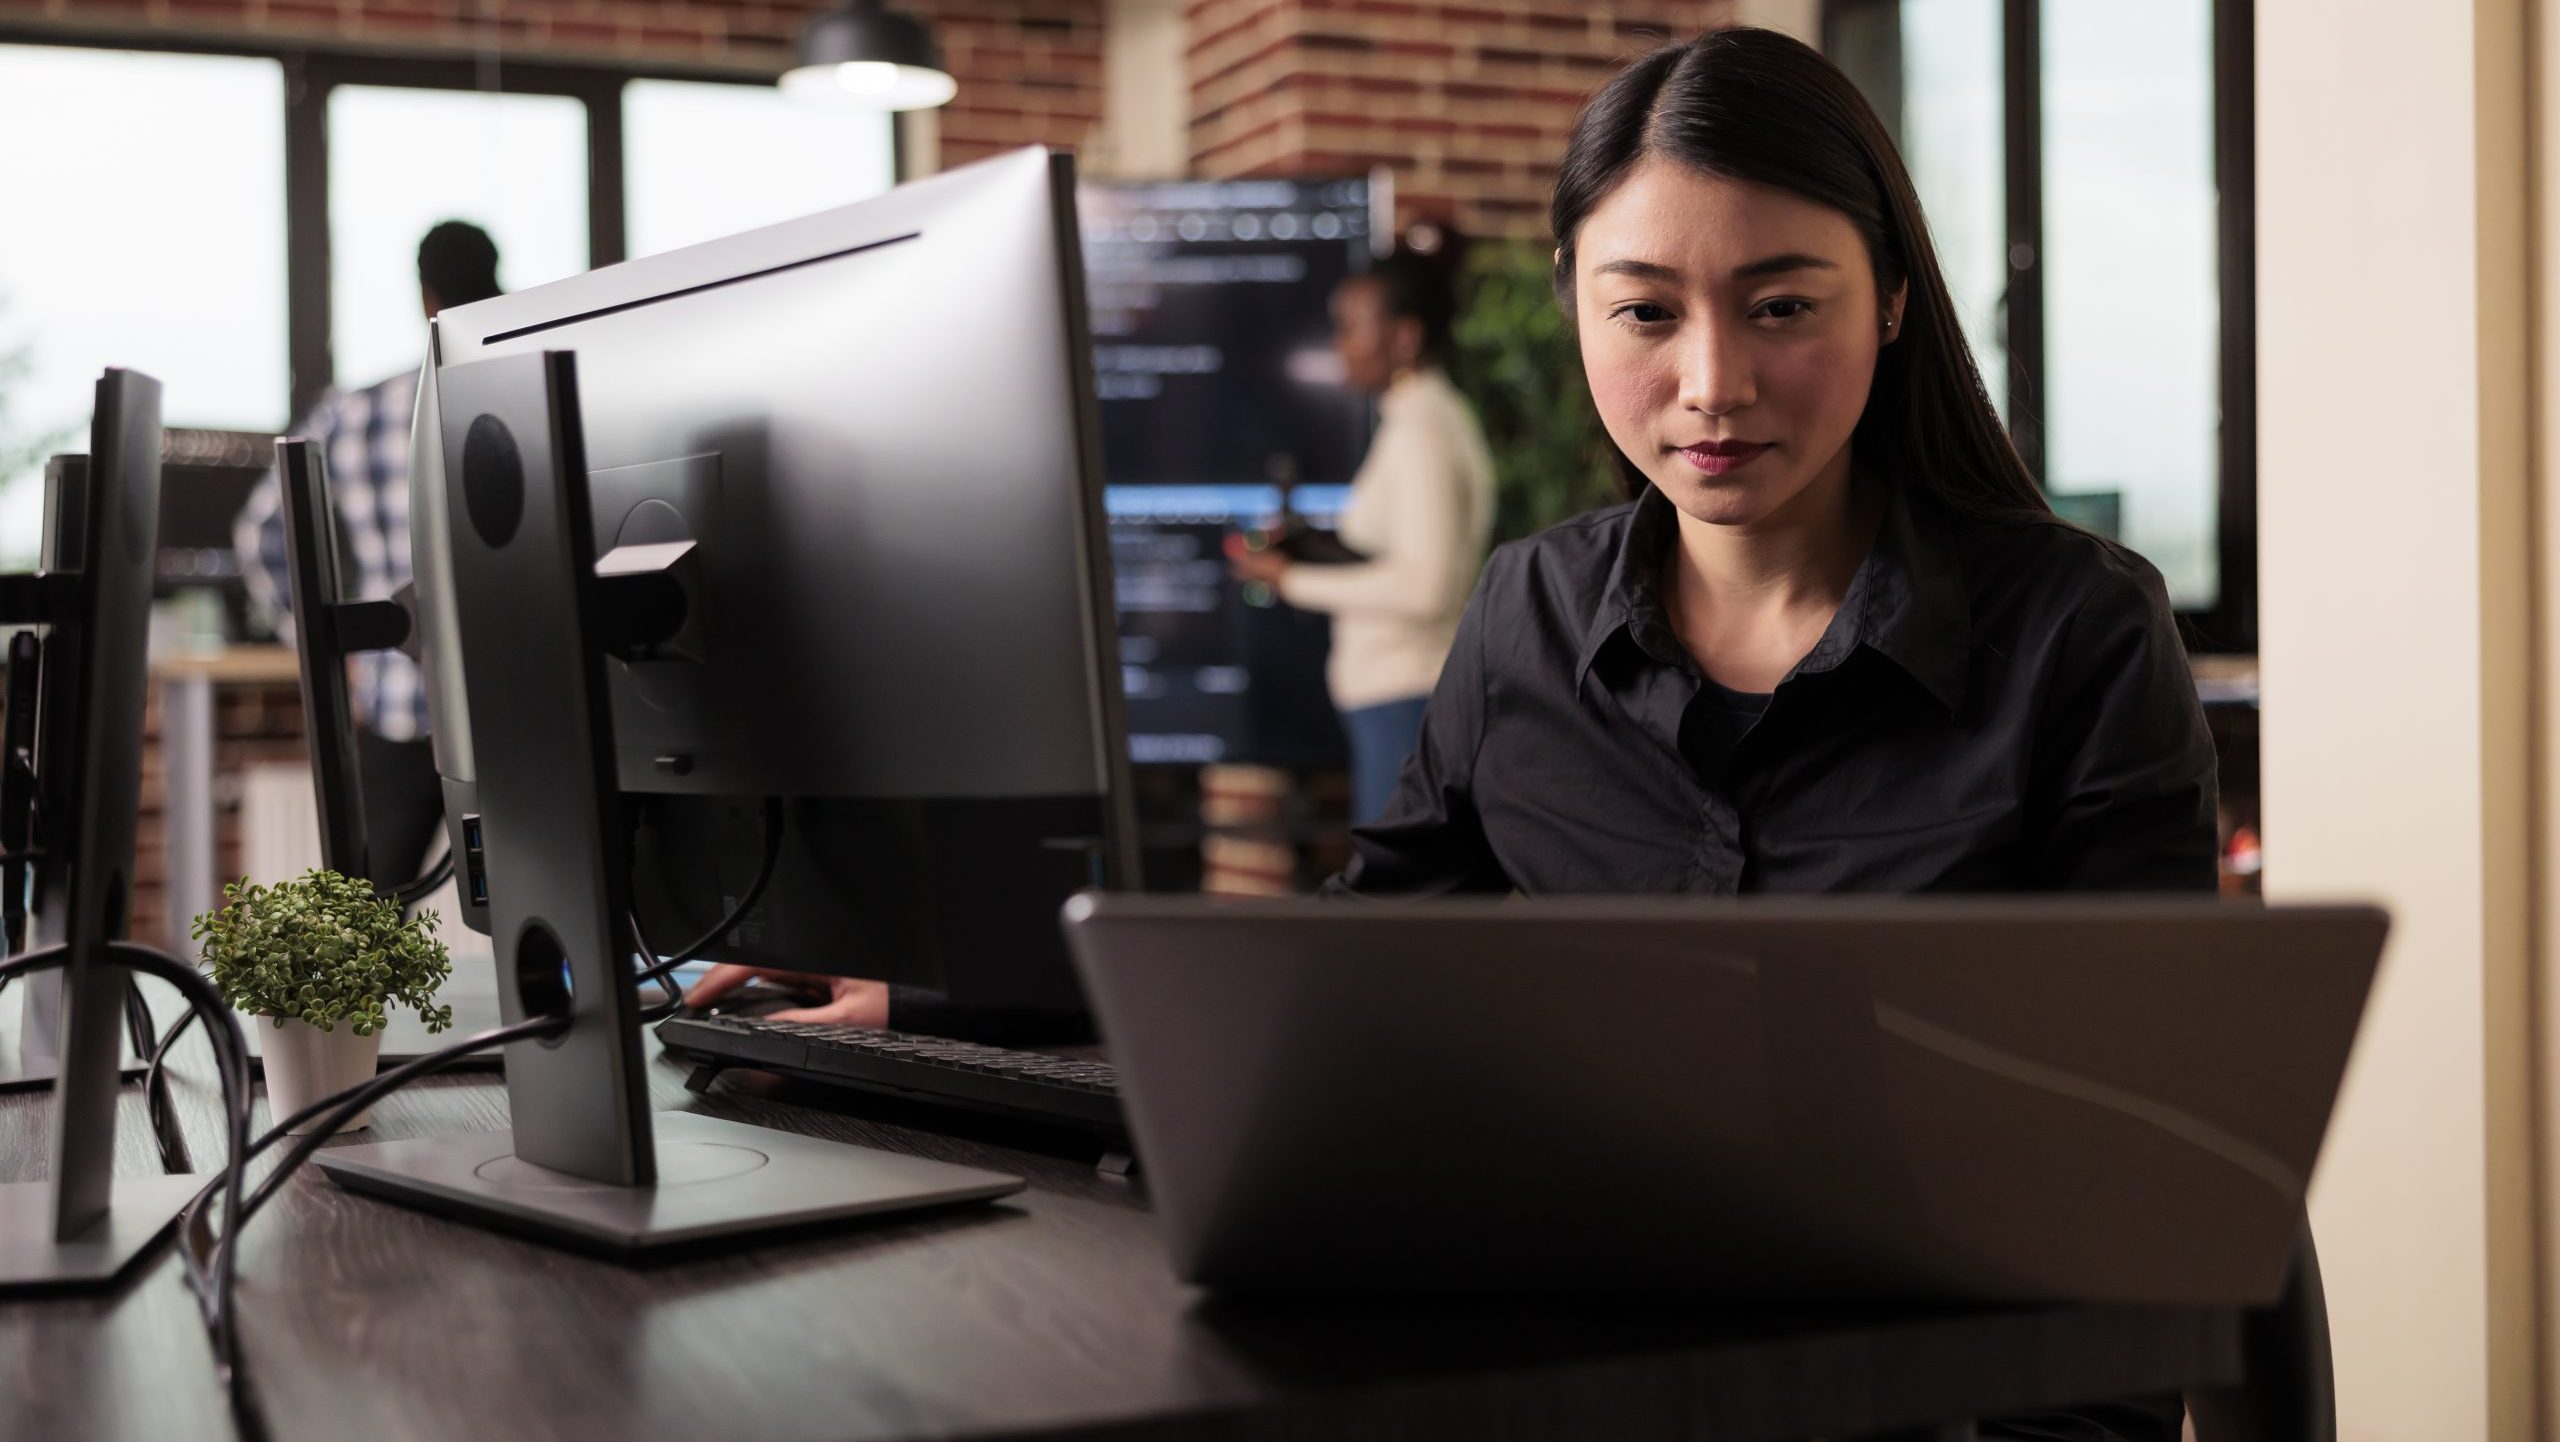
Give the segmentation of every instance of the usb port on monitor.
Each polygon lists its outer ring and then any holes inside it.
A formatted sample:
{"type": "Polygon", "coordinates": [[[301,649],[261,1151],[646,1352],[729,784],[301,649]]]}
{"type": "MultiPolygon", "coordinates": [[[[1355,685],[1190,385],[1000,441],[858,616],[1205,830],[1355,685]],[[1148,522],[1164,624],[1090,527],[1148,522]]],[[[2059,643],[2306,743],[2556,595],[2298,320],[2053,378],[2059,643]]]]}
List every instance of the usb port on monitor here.
{"type": "Polygon", "coordinates": [[[485,906],[488,901],[488,894],[480,818],[476,815],[465,815],[461,822],[467,892],[471,904],[485,906]]]}

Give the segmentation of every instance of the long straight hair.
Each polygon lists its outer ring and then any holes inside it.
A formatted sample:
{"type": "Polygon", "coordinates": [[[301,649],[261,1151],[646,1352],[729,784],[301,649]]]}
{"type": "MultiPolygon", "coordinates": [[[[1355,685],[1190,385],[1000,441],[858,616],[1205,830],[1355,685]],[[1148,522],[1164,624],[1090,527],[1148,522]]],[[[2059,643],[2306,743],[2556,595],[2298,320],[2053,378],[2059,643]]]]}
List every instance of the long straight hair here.
{"type": "MultiPolygon", "coordinates": [[[[1554,281],[1560,303],[1572,313],[1576,238],[1580,225],[1644,156],[1660,156],[1707,174],[1787,191],[1844,214],[1863,237],[1881,294],[1908,285],[1900,336],[1881,349],[1866,405],[1852,436],[1857,455],[1893,479],[1975,519],[2009,521],[2050,518],[2053,514],[1999,419],[1959,326],[1913,185],[1886,129],[1851,81],[1816,50],[1773,30],[1735,26],[1646,54],[1596,92],[1578,118],[1557,177],[1550,218],[1559,247],[1554,281]]],[[[1643,475],[1621,456],[1621,476],[1631,495],[1641,493],[1643,475]]]]}

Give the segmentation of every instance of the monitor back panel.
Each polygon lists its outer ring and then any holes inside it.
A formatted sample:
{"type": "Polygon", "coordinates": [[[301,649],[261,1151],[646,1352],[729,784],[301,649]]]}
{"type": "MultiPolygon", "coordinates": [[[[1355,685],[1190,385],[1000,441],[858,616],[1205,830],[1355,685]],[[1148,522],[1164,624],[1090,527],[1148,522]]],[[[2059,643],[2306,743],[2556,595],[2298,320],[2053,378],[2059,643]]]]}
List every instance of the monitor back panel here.
{"type": "Polygon", "coordinates": [[[1029,149],[920,181],[871,200],[444,312],[437,319],[442,367],[547,348],[577,352],[596,549],[687,539],[699,542],[706,650],[699,660],[613,661],[609,675],[624,789],[698,795],[875,798],[1029,797],[1106,794],[1122,761],[1116,657],[1068,168],[1064,158],[1029,149]]]}
{"type": "Polygon", "coordinates": [[[56,754],[40,764],[70,767],[78,779],[72,822],[64,992],[66,1009],[54,1121],[57,1224],[64,1236],[105,1213],[110,1197],[122,1048],[122,1002],[130,974],[106,961],[106,944],[129,935],[141,781],[150,604],[157,546],[162,440],[162,387],[140,372],[110,368],[97,383],[89,466],[82,498],[83,606],[68,685],[47,695],[77,706],[75,755],[56,754]]]}
{"type": "Polygon", "coordinates": [[[1251,1287],[1825,1295],[1997,1300],[2264,1301],[2273,1298],[2380,949],[2385,920],[2370,909],[2238,909],[2207,901],[1534,901],[1380,905],[1215,903],[1167,897],[1085,897],[1070,906],[1070,940],[1115,1064],[1176,1268],[1191,1281],[1251,1287]]]}
{"type": "Polygon", "coordinates": [[[450,514],[460,633],[480,763],[479,791],[498,987],[506,1022],[565,1011],[577,1022],[563,1037],[511,1043],[505,1065],[517,1158],[608,1185],[644,1185],[656,1179],[628,935],[628,834],[612,775],[610,719],[605,710],[594,556],[588,546],[575,365],[565,353],[505,357],[445,371],[442,413],[447,455],[461,461],[450,514]]]}

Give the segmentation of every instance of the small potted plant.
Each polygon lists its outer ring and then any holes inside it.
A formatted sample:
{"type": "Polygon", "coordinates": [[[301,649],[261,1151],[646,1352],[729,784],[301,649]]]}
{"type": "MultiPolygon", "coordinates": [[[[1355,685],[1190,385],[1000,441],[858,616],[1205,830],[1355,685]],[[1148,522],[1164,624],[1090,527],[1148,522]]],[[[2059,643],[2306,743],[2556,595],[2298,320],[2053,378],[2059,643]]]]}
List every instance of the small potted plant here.
{"type": "MultiPolygon", "coordinates": [[[[225,907],[195,917],[191,932],[221,996],[238,1011],[272,1020],[260,1043],[272,1116],[277,1120],[374,1075],[388,1009],[396,1004],[415,1009],[432,1034],[451,1025],[451,1008],[436,1006],[434,996],[452,971],[448,949],[433,936],[438,917],[430,911],[404,922],[399,902],[378,896],[369,883],[317,868],[291,881],[261,887],[244,878],[225,887],[225,907]]],[[[349,1120],[346,1131],[367,1126],[370,1110],[349,1120]]],[[[317,1118],[295,1130],[312,1130],[317,1118]]]]}

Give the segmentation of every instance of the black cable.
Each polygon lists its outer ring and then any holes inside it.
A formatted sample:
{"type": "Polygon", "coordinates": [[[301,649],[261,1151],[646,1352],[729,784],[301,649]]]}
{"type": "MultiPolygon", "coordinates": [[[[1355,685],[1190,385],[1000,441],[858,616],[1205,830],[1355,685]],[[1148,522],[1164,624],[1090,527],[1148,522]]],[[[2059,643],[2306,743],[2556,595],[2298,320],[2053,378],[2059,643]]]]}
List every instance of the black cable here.
{"type": "Polygon", "coordinates": [[[383,894],[396,901],[405,908],[429,895],[452,879],[454,872],[454,858],[449,848],[426,873],[410,883],[383,894]]]}
{"type": "MultiPolygon", "coordinates": [[[[182,1175],[192,1170],[188,1149],[168,1094],[165,1073],[154,1067],[146,1070],[144,1092],[148,1119],[165,1174],[182,1175]]],[[[149,1058],[157,1053],[151,1030],[152,1019],[138,978],[131,978],[125,990],[124,1007],[128,1040],[137,1059],[149,1058]]],[[[118,1076],[121,1083],[123,1067],[121,1056],[118,1062],[118,1076]]],[[[192,1008],[185,1015],[193,1017],[192,1008]]]]}
{"type": "MultiPolygon", "coordinates": [[[[492,1029],[414,1058],[355,1085],[316,1100],[284,1118],[272,1120],[268,1129],[247,1145],[244,1159],[251,1161],[288,1136],[292,1129],[328,1112],[326,1122],[308,1134],[249,1195],[238,1209],[227,1208],[225,1237],[255,1214],[297,1166],[358,1114],[393,1090],[480,1051],[516,1040],[551,1035],[568,1025],[565,1017],[544,1016],[492,1029]]],[[[189,1204],[185,1241],[191,1275],[201,1262],[196,1245],[211,1241],[211,1224],[200,1208],[210,1195],[210,1186],[189,1204]]]]}
{"type": "Polygon", "coordinates": [[[686,947],[669,956],[662,956],[651,946],[643,932],[636,910],[628,918],[634,944],[651,962],[634,977],[638,981],[664,980],[674,971],[695,960],[735,929],[759,901],[777,866],[784,827],[784,808],[780,797],[768,797],[765,802],[764,855],[754,881],[736,905],[715,926],[686,947]]]}
{"type": "Polygon", "coordinates": [[[300,1135],[295,1145],[249,1195],[239,1218],[245,1223],[304,1161],[364,1110],[399,1087],[460,1060],[472,1053],[518,1040],[555,1035],[567,1027],[568,1017],[544,1016],[493,1029],[411,1061],[307,1107],[283,1121],[274,1123],[250,1148],[251,1159],[321,1110],[333,1108],[315,1129],[300,1135]]]}
{"type": "Polygon", "coordinates": [[[682,1012],[685,1004],[683,991],[675,982],[671,972],[642,973],[645,979],[655,980],[666,999],[657,1005],[641,1012],[638,1017],[639,1024],[645,1027],[682,1012]]]}
{"type": "Polygon", "coordinates": [[[152,1043],[148,1009],[142,997],[138,978],[128,978],[120,1000],[126,1036],[125,1042],[139,1055],[145,1054],[152,1043]]]}
{"type": "Polygon", "coordinates": [[[199,1014],[191,1007],[175,1021],[156,1043],[148,1047],[143,1083],[147,1104],[165,1105],[167,1083],[164,1068],[165,1060],[172,1052],[176,1043],[199,1014]],[[157,1103],[150,1100],[155,1097],[161,1098],[157,1103]]]}
{"type": "MultiPolygon", "coordinates": [[[[222,1024],[208,1023],[221,1085],[230,1143],[223,1174],[188,1204],[191,1211],[219,1188],[229,1209],[239,1207],[247,1154],[251,1098],[246,1045],[219,994],[199,973],[146,947],[111,941],[103,948],[109,963],[166,981],[178,990],[192,1011],[219,1018],[222,1024]]],[[[231,1401],[235,1422],[245,1438],[264,1439],[268,1434],[241,1362],[235,1310],[236,1250],[226,1232],[201,1280],[194,1265],[189,1268],[212,1339],[217,1375],[231,1401]]],[[[0,962],[0,979],[58,967],[68,959],[68,947],[56,944],[0,962]]]]}
{"type": "Polygon", "coordinates": [[[566,1027],[566,1017],[543,1017],[485,1032],[409,1062],[332,1096],[320,1099],[274,1124],[253,1143],[248,1139],[250,1107],[245,1046],[235,1026],[212,1033],[238,1049],[235,1056],[217,1045],[218,1056],[226,1060],[224,1083],[226,1104],[235,1100],[231,1071],[235,1065],[241,1081],[232,1110],[233,1148],[224,1178],[200,1191],[180,1213],[178,1250],[190,1285],[215,1320],[217,1365],[232,1400],[235,1423],[245,1438],[263,1442],[268,1433],[247,1374],[240,1365],[232,1294],[236,1286],[236,1241],[242,1227],[288,1175],[356,1115],[387,1092],[484,1048],[566,1027]],[[240,1179],[249,1161],[288,1134],[289,1129],[333,1107],[325,1123],[302,1140],[250,1196],[242,1198],[240,1179]],[[225,1226],[215,1236],[207,1207],[218,1187],[223,1190],[225,1226]]]}
{"type": "MultiPolygon", "coordinates": [[[[131,968],[169,980],[187,1000],[190,1012],[149,1048],[154,1077],[189,1020],[200,1014],[220,1017],[225,1026],[209,1023],[229,1121],[230,1148],[222,1177],[199,1192],[180,1213],[180,1253],[190,1286],[196,1292],[213,1335],[217,1370],[243,1436],[263,1442],[268,1433],[240,1355],[236,1316],[237,1239],[243,1227],[294,1171],[352,1119],[395,1089],[481,1050],[520,1039],[555,1034],[570,1024],[566,1016],[541,1017],[487,1031],[419,1057],[278,1120],[252,1143],[249,1138],[251,1101],[247,1053],[236,1019],[202,974],[143,949],[116,942],[109,951],[131,968]],[[247,1162],[326,1109],[321,1125],[304,1135],[244,1200],[243,1178],[247,1162]],[[225,1224],[215,1236],[207,1206],[219,1191],[225,1224]]],[[[752,887],[719,925],[669,960],[660,960],[640,975],[659,982],[675,1005],[682,1000],[669,975],[732,931],[759,900],[778,862],[784,814],[780,798],[767,798],[764,859],[752,887]]],[[[0,963],[0,985],[25,972],[61,965],[64,953],[58,946],[0,963]]],[[[658,955],[644,944],[634,915],[633,938],[653,959],[658,955]]],[[[450,877],[450,853],[439,869],[450,877]]]]}
{"type": "MultiPolygon", "coordinates": [[[[27,860],[18,859],[0,863],[0,940],[5,940],[6,954],[15,955],[25,947],[28,916],[27,896],[30,873],[27,860]]],[[[30,747],[11,746],[4,765],[11,777],[25,782],[27,836],[31,842],[44,834],[42,795],[30,747]]],[[[6,980],[0,978],[0,990],[5,990],[6,980]]]]}

